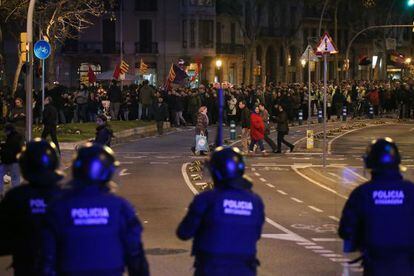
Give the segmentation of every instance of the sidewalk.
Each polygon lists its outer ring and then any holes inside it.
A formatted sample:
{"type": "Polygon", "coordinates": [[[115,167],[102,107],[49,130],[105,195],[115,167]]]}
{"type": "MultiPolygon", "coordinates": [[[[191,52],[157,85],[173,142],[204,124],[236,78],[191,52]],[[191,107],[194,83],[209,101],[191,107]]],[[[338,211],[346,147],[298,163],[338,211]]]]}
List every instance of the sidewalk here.
{"type": "MultiPolygon", "coordinates": [[[[142,137],[152,136],[157,134],[157,128],[156,123],[150,125],[134,128],[128,129],[114,133],[114,137],[111,144],[114,145],[118,144],[124,141],[128,137],[136,135],[142,137]]],[[[91,137],[88,139],[82,140],[74,142],[65,142],[59,143],[61,150],[75,150],[79,146],[86,143],[95,137],[91,137]]],[[[164,122],[164,131],[170,130],[171,127],[169,122],[164,122]]]]}

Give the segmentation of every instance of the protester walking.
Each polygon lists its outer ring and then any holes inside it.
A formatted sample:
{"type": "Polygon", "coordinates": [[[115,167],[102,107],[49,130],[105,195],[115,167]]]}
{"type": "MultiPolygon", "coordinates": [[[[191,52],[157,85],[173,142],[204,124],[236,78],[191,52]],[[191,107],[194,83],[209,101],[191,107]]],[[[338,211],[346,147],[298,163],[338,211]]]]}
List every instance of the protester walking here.
{"type": "Polygon", "coordinates": [[[97,125],[98,125],[96,129],[96,135],[94,140],[94,144],[95,143],[102,145],[105,145],[109,147],[110,147],[111,143],[111,141],[114,135],[112,130],[109,126],[107,121],[107,117],[104,115],[98,115],[96,121],[97,125]]]}
{"type": "Polygon", "coordinates": [[[43,130],[42,135],[41,134],[42,139],[46,139],[50,134],[51,139],[56,146],[59,153],[60,155],[60,149],[57,137],[57,127],[58,113],[56,109],[52,104],[52,98],[50,97],[46,97],[45,99],[45,103],[42,120],[44,126],[43,130]]]}
{"type": "Polygon", "coordinates": [[[249,149],[249,153],[253,154],[254,147],[256,144],[259,146],[260,150],[265,157],[267,154],[264,148],[263,139],[264,139],[265,131],[265,126],[262,117],[260,116],[260,112],[259,107],[255,107],[254,111],[251,115],[251,119],[250,130],[251,141],[249,149]]]}
{"type": "Polygon", "coordinates": [[[197,155],[205,155],[208,150],[208,130],[209,120],[207,114],[208,110],[206,106],[200,106],[199,111],[196,116],[196,121],[195,132],[196,136],[200,135],[205,137],[205,141],[204,146],[207,148],[204,150],[199,150],[199,148],[196,140],[196,145],[194,149],[194,153],[197,155]]]}
{"type": "Polygon", "coordinates": [[[163,102],[163,98],[161,97],[159,97],[153,107],[153,115],[156,122],[157,126],[158,135],[163,135],[163,127],[164,123],[167,119],[169,114],[168,115],[168,110],[167,105],[163,102]]]}
{"type": "Polygon", "coordinates": [[[270,133],[270,118],[268,110],[266,109],[264,104],[260,102],[259,106],[260,114],[264,123],[265,127],[264,139],[269,146],[271,147],[273,153],[277,151],[277,147],[273,140],[269,137],[270,133]]]}
{"type": "Polygon", "coordinates": [[[249,149],[248,146],[249,142],[248,141],[250,137],[250,112],[246,105],[246,103],[244,100],[239,102],[239,108],[241,111],[240,118],[240,122],[242,130],[241,137],[243,154],[247,154],[249,149]]]}
{"type": "Polygon", "coordinates": [[[285,140],[284,137],[289,134],[288,116],[284,109],[282,105],[278,105],[278,114],[276,118],[277,126],[277,149],[276,153],[281,153],[281,151],[282,143],[289,147],[291,153],[293,151],[294,147],[294,145],[285,140]]]}

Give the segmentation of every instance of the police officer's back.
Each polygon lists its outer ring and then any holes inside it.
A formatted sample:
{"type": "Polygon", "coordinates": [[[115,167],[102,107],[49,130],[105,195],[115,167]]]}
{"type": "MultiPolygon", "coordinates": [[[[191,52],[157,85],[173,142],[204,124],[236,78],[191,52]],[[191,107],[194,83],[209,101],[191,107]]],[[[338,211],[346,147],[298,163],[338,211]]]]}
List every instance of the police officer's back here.
{"type": "Polygon", "coordinates": [[[219,147],[213,154],[210,161],[210,169],[215,185],[214,189],[196,196],[190,206],[187,214],[177,229],[177,236],[184,241],[194,237],[192,253],[195,257],[195,275],[255,275],[258,262],[256,258],[256,244],[260,237],[264,219],[264,206],[260,197],[251,190],[252,184],[243,177],[244,169],[243,157],[238,149],[219,147]]]}
{"type": "Polygon", "coordinates": [[[43,225],[47,207],[53,199],[60,195],[61,191],[57,183],[62,179],[62,174],[58,171],[59,161],[56,148],[53,144],[40,139],[29,142],[23,150],[19,157],[19,163],[22,175],[27,183],[14,188],[7,193],[3,201],[0,202],[0,228],[2,232],[0,235],[0,252],[3,254],[13,254],[13,266],[15,275],[38,275],[41,243],[41,230],[43,225]]]}
{"type": "Polygon", "coordinates": [[[353,190],[344,208],[340,222],[339,235],[344,241],[344,252],[351,252],[359,250],[363,255],[364,275],[393,275],[397,276],[414,275],[414,185],[410,182],[404,180],[399,170],[401,159],[397,148],[390,138],[385,138],[373,142],[364,158],[366,168],[371,170],[373,179],[353,190]]]}
{"type": "Polygon", "coordinates": [[[70,183],[72,187],[61,199],[50,206],[46,219],[47,223],[44,239],[44,256],[43,271],[47,276],[56,273],[64,275],[108,275],[113,276],[122,275],[125,267],[127,267],[130,275],[148,275],[148,267],[143,250],[141,238],[142,226],[129,202],[111,193],[109,184],[116,167],[116,161],[110,148],[96,144],[88,144],[79,150],[73,164],[73,181],[70,183]]]}

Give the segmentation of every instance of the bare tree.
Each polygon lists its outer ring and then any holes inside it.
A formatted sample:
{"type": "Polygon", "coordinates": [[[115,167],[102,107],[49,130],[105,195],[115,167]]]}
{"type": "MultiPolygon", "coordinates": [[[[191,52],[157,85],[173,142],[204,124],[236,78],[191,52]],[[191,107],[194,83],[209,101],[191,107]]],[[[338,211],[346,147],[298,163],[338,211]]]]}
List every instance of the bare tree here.
{"type": "Polygon", "coordinates": [[[245,51],[245,58],[248,62],[250,64],[248,76],[248,83],[252,83],[253,70],[256,63],[254,55],[254,51],[256,44],[257,38],[260,33],[260,20],[263,15],[263,11],[265,4],[267,0],[217,0],[217,7],[218,13],[226,14],[234,18],[238,25],[242,33],[244,41],[245,51]]]}
{"type": "Polygon", "coordinates": [[[93,18],[98,17],[104,14],[107,2],[100,0],[55,0],[53,1],[47,1],[40,4],[37,9],[38,21],[45,36],[47,37],[51,46],[51,55],[48,59],[48,80],[51,81],[55,80],[55,55],[59,45],[64,44],[67,39],[76,39],[83,30],[93,25],[93,18]]]}

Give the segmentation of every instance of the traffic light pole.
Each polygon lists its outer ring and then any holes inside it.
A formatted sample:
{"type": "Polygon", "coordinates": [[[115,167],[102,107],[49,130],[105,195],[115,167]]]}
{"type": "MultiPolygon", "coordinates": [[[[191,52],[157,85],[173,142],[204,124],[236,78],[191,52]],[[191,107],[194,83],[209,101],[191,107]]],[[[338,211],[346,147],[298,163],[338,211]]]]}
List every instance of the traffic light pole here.
{"type": "Polygon", "coordinates": [[[350,69],[349,55],[352,44],[356,39],[358,36],[365,32],[369,30],[376,29],[396,28],[413,28],[414,26],[413,24],[409,24],[411,25],[383,25],[371,26],[364,29],[360,31],[356,34],[354,36],[350,41],[347,47],[345,61],[348,64],[346,72],[346,79],[349,79],[350,75],[349,73],[350,69]]]}
{"type": "Polygon", "coordinates": [[[30,0],[27,17],[27,42],[28,46],[26,68],[26,81],[25,85],[26,93],[26,126],[25,133],[26,141],[30,141],[32,138],[33,111],[32,101],[33,103],[32,94],[33,86],[33,19],[35,3],[36,0],[30,0]]]}

